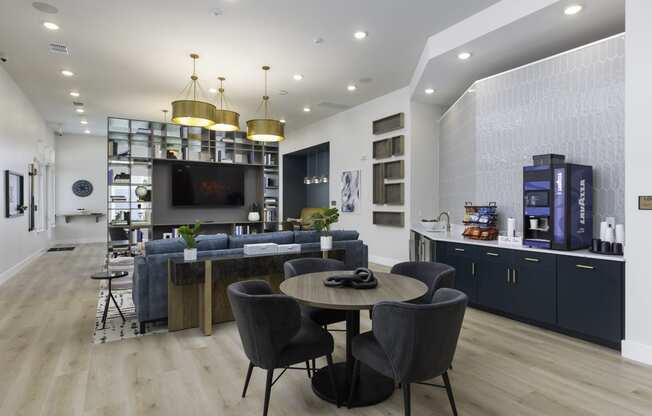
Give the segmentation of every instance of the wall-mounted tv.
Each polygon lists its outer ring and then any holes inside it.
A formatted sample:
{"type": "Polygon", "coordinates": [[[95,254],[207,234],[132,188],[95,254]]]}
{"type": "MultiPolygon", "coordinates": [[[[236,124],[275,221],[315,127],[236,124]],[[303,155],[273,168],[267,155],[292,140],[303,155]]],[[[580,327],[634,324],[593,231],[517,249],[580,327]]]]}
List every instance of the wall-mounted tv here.
{"type": "Polygon", "coordinates": [[[172,165],[172,206],[243,206],[245,202],[244,168],[242,166],[187,164],[176,163],[172,165]]]}

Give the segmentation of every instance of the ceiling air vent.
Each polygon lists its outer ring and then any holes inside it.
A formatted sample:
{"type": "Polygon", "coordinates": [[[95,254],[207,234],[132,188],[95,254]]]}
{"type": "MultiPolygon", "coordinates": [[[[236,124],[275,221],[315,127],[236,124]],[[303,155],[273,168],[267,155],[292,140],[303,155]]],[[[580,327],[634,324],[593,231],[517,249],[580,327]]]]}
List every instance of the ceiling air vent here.
{"type": "Polygon", "coordinates": [[[81,102],[75,101],[73,101],[73,105],[79,107],[81,107],[85,105],[81,102]]]}
{"type": "Polygon", "coordinates": [[[344,104],[343,104],[328,102],[322,102],[317,105],[322,108],[340,111],[346,110],[352,107],[344,104]]]}
{"type": "Polygon", "coordinates": [[[69,55],[69,51],[66,45],[65,45],[58,43],[50,43],[49,45],[49,49],[51,53],[69,55]]]}

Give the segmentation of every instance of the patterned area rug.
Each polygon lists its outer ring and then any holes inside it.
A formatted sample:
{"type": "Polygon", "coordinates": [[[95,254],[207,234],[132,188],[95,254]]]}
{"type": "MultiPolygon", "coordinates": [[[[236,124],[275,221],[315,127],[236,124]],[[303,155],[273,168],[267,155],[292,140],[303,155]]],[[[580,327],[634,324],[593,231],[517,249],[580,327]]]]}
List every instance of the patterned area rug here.
{"type": "Polygon", "coordinates": [[[139,328],[139,323],[136,317],[135,308],[132,296],[132,288],[133,258],[131,262],[127,260],[112,261],[109,267],[113,271],[126,271],[130,274],[123,278],[113,280],[112,285],[112,292],[125,318],[125,323],[122,319],[113,302],[109,299],[110,303],[105,326],[101,323],[108,292],[108,281],[100,281],[95,323],[93,334],[93,343],[98,344],[119,341],[129,339],[140,336],[167,332],[167,326],[164,324],[147,324],[147,329],[145,334],[141,334],[139,328]]]}

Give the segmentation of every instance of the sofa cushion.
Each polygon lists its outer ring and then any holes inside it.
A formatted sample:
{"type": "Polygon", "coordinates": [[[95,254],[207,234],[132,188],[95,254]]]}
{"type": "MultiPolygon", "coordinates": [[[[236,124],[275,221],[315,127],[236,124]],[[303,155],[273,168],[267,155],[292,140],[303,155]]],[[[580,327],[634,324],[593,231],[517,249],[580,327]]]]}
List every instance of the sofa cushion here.
{"type": "Polygon", "coordinates": [[[243,248],[245,244],[271,243],[282,244],[290,244],[294,242],[294,233],[291,231],[283,231],[280,232],[252,234],[237,236],[229,236],[229,248],[243,248]]]}
{"type": "Polygon", "coordinates": [[[330,235],[332,235],[334,241],[343,241],[358,240],[359,236],[359,232],[352,230],[335,230],[330,232],[330,235]]]}
{"type": "MultiPolygon", "coordinates": [[[[318,232],[313,230],[307,231],[294,231],[295,243],[300,244],[319,242],[322,234],[318,232]]],[[[333,237],[334,241],[358,240],[359,234],[357,231],[349,230],[335,230],[328,233],[333,237]]]]}
{"type": "Polygon", "coordinates": [[[198,251],[220,250],[228,248],[228,235],[224,234],[215,234],[211,235],[200,235],[196,237],[197,243],[197,247],[198,251]]]}
{"type": "Polygon", "coordinates": [[[182,252],[186,247],[185,242],[180,238],[173,239],[166,239],[152,240],[145,243],[145,251],[146,255],[151,255],[173,253],[182,252]]]}
{"type": "Polygon", "coordinates": [[[294,242],[298,244],[302,244],[309,243],[319,242],[319,233],[313,230],[311,231],[294,231],[294,242]]]}

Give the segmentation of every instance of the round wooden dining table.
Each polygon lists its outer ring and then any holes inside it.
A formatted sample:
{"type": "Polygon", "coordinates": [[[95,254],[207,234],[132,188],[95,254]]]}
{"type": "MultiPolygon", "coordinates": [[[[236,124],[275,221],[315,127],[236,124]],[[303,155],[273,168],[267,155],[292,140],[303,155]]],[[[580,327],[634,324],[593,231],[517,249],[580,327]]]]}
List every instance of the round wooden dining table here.
{"type": "MultiPolygon", "coordinates": [[[[349,393],[354,361],[351,348],[353,338],[360,333],[360,310],[369,310],[376,304],[383,301],[411,301],[422,297],[428,290],[427,286],[419,280],[396,274],[376,272],[374,274],[378,281],[377,287],[372,289],[362,289],[326,287],[322,282],[328,277],[345,273],[341,271],[331,271],[299,275],[283,281],[280,286],[281,292],[295,299],[300,303],[313,307],[342,310],[346,311],[346,361],[334,364],[339,397],[342,404],[348,404],[349,393]]],[[[356,393],[352,400],[351,407],[369,406],[383,401],[392,395],[395,388],[394,381],[378,373],[365,365],[361,365],[356,393]]],[[[313,391],[323,400],[336,403],[336,395],[332,389],[326,366],[315,373],[312,378],[313,391]]]]}

